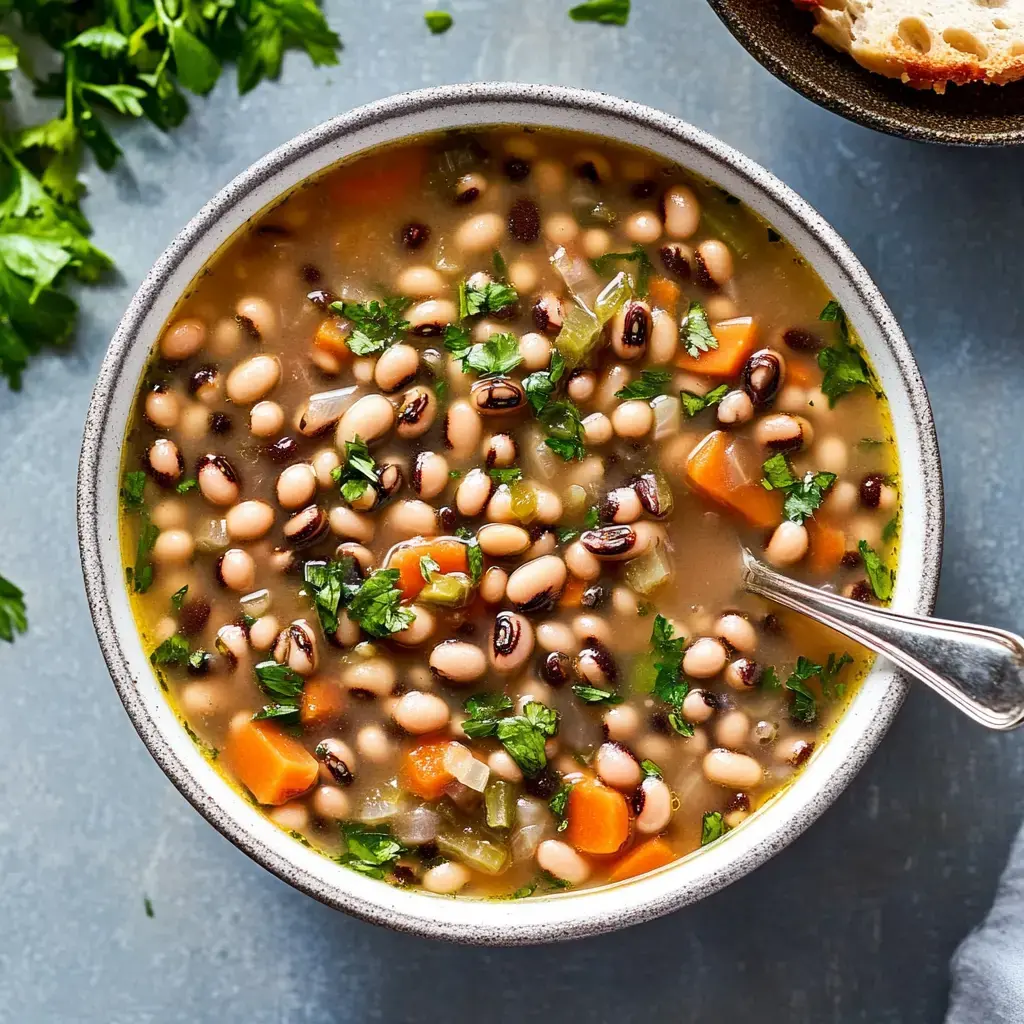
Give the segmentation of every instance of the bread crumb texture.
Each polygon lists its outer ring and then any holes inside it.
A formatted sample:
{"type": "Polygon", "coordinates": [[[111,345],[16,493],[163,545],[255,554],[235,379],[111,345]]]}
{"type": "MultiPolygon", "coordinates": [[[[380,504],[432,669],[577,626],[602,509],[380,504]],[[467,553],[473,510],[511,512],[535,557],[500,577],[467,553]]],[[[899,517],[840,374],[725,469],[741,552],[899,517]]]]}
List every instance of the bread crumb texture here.
{"type": "Polygon", "coordinates": [[[944,92],[948,83],[961,85],[977,82],[1001,85],[1024,77],[1024,0],[822,0],[793,0],[799,6],[811,11],[816,19],[815,34],[836,49],[847,52],[866,69],[901,81],[913,87],[944,92]]]}

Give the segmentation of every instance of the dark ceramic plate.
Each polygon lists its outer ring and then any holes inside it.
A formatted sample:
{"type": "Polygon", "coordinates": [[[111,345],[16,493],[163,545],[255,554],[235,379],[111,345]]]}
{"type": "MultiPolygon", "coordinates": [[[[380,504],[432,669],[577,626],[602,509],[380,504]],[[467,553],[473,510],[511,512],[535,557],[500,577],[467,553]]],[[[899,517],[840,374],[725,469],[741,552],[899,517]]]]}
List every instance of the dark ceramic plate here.
{"type": "Polygon", "coordinates": [[[950,86],[944,95],[917,90],[863,69],[848,55],[837,52],[812,35],[813,17],[786,0],[708,0],[711,7],[744,48],[775,76],[819,105],[867,127],[915,140],[974,146],[1024,144],[1024,82],[1001,87],[979,84],[962,87],[950,86]]]}

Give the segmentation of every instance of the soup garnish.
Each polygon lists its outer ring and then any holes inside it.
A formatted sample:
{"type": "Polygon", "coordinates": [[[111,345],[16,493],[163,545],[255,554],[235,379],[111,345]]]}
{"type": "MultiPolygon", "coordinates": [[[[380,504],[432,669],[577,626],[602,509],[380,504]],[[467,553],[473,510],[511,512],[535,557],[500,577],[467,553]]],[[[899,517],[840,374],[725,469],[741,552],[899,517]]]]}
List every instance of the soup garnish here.
{"type": "Polygon", "coordinates": [[[417,140],[367,154],[304,184],[246,226],[195,280],[154,349],[127,438],[121,495],[125,570],[141,632],[170,698],[205,754],[277,824],[357,872],[435,893],[518,898],[632,878],[720,839],[774,795],[813,754],[871,661],[868,653],[741,590],[741,545],[800,578],[871,602],[890,599],[898,524],[897,462],[884,398],[841,309],[787,242],[724,192],[645,152],[578,135],[498,128],[417,140]]]}

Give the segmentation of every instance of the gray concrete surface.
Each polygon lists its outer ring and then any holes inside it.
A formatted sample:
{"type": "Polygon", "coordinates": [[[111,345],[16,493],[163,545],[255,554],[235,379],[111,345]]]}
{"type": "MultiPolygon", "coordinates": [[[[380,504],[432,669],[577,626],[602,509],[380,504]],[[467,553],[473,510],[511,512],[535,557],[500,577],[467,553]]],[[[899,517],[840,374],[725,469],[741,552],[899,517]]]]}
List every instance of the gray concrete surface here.
{"type": "Polygon", "coordinates": [[[810,200],[843,234],[883,288],[917,353],[936,411],[947,483],[948,517],[940,613],[1019,628],[1024,494],[1021,454],[1022,367],[1020,261],[1024,152],[942,150],[884,137],[841,121],[784,88],[745,55],[700,0],[638,0],[627,30],[573,25],[563,15],[568,0],[451,0],[457,26],[440,39],[428,36],[419,17],[427,1],[328,2],[329,15],[347,43],[341,67],[316,72],[300,57],[288,61],[281,81],[238,101],[228,79],[172,137],[136,125],[120,133],[128,158],[115,175],[90,174],[86,210],[123,276],[84,297],[83,331],[71,351],[35,362],[21,394],[0,393],[0,570],[27,590],[32,631],[0,654],[0,1021],[129,1024],[182,1021],[309,1022],[524,1020],[642,1021],[914,1024],[941,1019],[947,995],[947,957],[986,909],[1022,809],[1024,749],[1020,738],[987,735],[924,692],[913,694],[885,742],[853,785],[815,827],[767,866],[700,905],[628,932],[557,947],[508,951],[460,949],[387,933],[328,910],[285,886],[235,850],[184,803],[149,758],[117,701],[94,640],[80,578],[74,526],[74,485],[80,433],[93,378],[113,328],[139,279],[182,223],[221,185],[268,149],[334,113],[388,93],[429,84],[490,78],[573,84],[617,93],[687,117],[765,164],[810,200]]]}

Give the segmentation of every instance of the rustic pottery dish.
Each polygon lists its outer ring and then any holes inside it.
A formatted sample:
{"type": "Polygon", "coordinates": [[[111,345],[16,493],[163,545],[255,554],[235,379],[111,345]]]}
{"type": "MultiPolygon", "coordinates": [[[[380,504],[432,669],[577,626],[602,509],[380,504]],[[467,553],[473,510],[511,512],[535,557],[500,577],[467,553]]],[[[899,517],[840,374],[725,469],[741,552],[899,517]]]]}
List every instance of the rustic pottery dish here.
{"type": "Polygon", "coordinates": [[[375,103],[327,123],[288,143],[238,177],[195,217],[148,274],[119,327],[101,370],[87,421],[80,468],[78,520],[86,589],[104,656],[130,717],[155,758],[182,793],[224,834],[260,863],[316,899],[371,921],[420,934],[476,943],[513,944],[577,937],[634,924],[699,899],[749,871],[786,845],[835,799],[884,734],[906,692],[903,682],[884,664],[875,664],[830,738],[793,784],[721,842],[640,879],[583,891],[511,901],[453,900],[387,886],[344,868],[301,845],[265,818],[221,777],[197,749],[165,699],[136,630],[123,580],[117,516],[121,448],[139,377],[161,327],[192,278],[239,228],[282,193],[312,174],[371,147],[440,129],[510,124],[582,131],[642,147],[689,169],[734,195],[790,240],[845,309],[888,396],[900,459],[904,501],[900,564],[892,607],[926,615],[934,602],[941,548],[942,502],[940,470],[930,410],[914,360],[883,299],[846,246],[812,209],[762,168],[689,125],[645,107],[582,91],[522,85],[483,84],[425,90],[375,103]]]}
{"type": "Polygon", "coordinates": [[[971,146],[1020,145],[1024,140],[1024,90],[1018,85],[949,87],[943,95],[911,88],[898,81],[870,72],[812,35],[813,18],[787,0],[766,5],[755,0],[708,0],[711,7],[744,48],[772,74],[814,102],[850,120],[879,131],[919,141],[971,146]]]}

